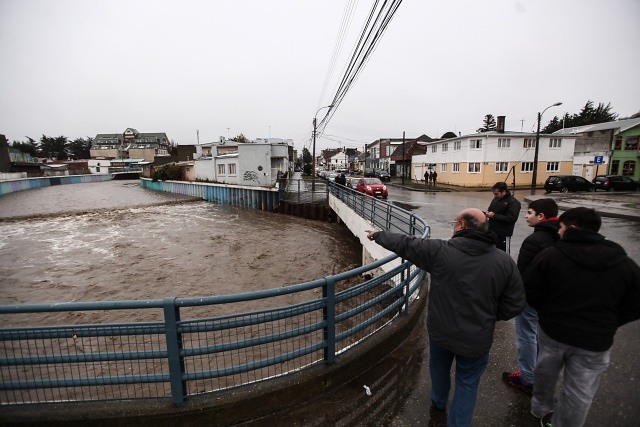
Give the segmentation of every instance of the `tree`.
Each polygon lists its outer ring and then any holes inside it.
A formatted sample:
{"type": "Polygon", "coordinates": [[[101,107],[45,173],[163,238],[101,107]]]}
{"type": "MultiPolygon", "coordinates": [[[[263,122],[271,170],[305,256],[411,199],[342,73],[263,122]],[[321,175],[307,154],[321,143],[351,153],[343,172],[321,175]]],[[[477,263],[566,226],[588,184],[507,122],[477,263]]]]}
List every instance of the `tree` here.
{"type": "Polygon", "coordinates": [[[454,138],[458,136],[454,132],[448,131],[450,132],[447,132],[441,136],[441,139],[445,139],[454,138]]]}
{"type": "Polygon", "coordinates": [[[484,118],[483,123],[483,127],[477,129],[478,134],[479,133],[486,132],[496,130],[497,126],[496,125],[496,121],[493,115],[489,114],[487,114],[484,118]]]}
{"type": "Polygon", "coordinates": [[[69,156],[75,159],[90,159],[90,148],[92,144],[93,140],[90,136],[85,139],[83,138],[77,138],[72,141],[68,143],[68,150],[69,156]]]}
{"type": "Polygon", "coordinates": [[[40,155],[43,157],[51,159],[62,160],[67,159],[68,155],[67,151],[68,139],[64,136],[60,136],[55,138],[42,135],[38,147],[40,155]]]}
{"type": "Polygon", "coordinates": [[[563,128],[567,128],[614,121],[618,118],[618,114],[611,112],[611,106],[609,102],[606,106],[602,103],[599,103],[597,107],[594,108],[594,103],[589,99],[579,113],[570,115],[566,112],[562,120],[556,116],[540,131],[543,133],[552,133],[563,128]]]}
{"type": "Polygon", "coordinates": [[[12,141],[12,147],[17,149],[24,153],[27,153],[34,157],[37,157],[37,145],[34,139],[27,136],[27,142],[19,141],[12,141]]]}
{"type": "Polygon", "coordinates": [[[242,134],[244,133],[240,133],[239,135],[231,139],[232,140],[238,142],[240,142],[245,143],[250,141],[242,134]]]}
{"type": "Polygon", "coordinates": [[[305,175],[311,175],[312,173],[312,163],[313,159],[312,155],[307,148],[303,148],[302,154],[303,166],[303,170],[305,175]]]}

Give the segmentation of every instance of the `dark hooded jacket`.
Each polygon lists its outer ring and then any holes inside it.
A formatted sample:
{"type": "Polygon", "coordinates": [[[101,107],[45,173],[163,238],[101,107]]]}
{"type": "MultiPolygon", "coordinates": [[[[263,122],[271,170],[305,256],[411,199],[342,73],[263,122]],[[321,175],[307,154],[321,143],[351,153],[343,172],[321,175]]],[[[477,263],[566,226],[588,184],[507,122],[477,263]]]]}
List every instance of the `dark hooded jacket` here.
{"type": "Polygon", "coordinates": [[[539,253],[544,249],[551,246],[557,242],[560,237],[558,233],[559,225],[557,218],[554,218],[537,224],[534,228],[534,232],[525,238],[522,244],[518,255],[517,264],[520,273],[523,274],[526,269],[538,253],[539,253]]]}
{"type": "Polygon", "coordinates": [[[527,302],[538,311],[539,325],[548,336],[562,343],[592,351],[605,351],[612,346],[614,336],[618,327],[640,318],[640,267],[628,257],[622,247],[597,233],[568,227],[562,239],[536,256],[524,274],[527,302]]]}
{"type": "Polygon", "coordinates": [[[443,347],[457,354],[468,357],[479,357],[491,349],[496,320],[509,320],[523,311],[525,304],[524,286],[516,265],[509,255],[495,248],[495,236],[491,233],[485,233],[463,230],[449,240],[425,239],[386,231],[374,233],[375,242],[394,252],[430,273],[430,284],[427,325],[430,338],[443,347]]]}
{"type": "Polygon", "coordinates": [[[488,211],[494,212],[494,217],[489,220],[489,229],[499,236],[512,236],[513,234],[514,226],[518,219],[521,207],[521,203],[507,190],[505,195],[502,199],[494,198],[491,202],[488,211]]]}

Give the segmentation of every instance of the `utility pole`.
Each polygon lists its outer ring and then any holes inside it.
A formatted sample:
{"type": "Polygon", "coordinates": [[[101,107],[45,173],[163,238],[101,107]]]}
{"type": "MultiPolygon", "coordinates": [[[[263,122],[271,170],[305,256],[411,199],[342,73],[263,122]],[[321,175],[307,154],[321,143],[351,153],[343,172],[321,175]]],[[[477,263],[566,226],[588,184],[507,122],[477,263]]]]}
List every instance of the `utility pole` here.
{"type": "Polygon", "coordinates": [[[537,176],[538,164],[539,142],[540,126],[541,118],[545,111],[551,107],[558,106],[562,104],[562,102],[557,102],[544,109],[541,113],[539,111],[537,118],[537,126],[535,146],[534,153],[534,157],[532,178],[531,187],[531,195],[536,195],[537,176]]]}
{"type": "Polygon", "coordinates": [[[403,131],[403,137],[402,141],[403,149],[403,154],[402,173],[402,182],[403,186],[405,182],[405,170],[406,166],[405,161],[406,163],[405,156],[405,135],[405,131],[403,131]]]}

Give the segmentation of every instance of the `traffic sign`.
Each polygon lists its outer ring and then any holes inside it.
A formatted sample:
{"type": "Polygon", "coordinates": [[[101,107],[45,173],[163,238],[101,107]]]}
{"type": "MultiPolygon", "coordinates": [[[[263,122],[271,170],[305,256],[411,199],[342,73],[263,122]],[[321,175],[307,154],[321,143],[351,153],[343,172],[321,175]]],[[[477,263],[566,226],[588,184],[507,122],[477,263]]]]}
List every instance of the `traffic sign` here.
{"type": "Polygon", "coordinates": [[[594,164],[597,165],[602,165],[604,163],[603,160],[603,156],[595,156],[594,160],[594,164]]]}

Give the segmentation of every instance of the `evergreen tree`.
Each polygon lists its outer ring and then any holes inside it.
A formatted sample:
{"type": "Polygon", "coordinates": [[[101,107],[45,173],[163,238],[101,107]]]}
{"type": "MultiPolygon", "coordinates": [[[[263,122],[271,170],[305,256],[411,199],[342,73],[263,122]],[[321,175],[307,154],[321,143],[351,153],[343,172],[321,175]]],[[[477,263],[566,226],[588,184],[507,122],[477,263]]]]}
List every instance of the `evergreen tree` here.
{"type": "Polygon", "coordinates": [[[589,99],[579,113],[571,115],[566,113],[561,121],[556,115],[541,131],[543,133],[552,133],[560,129],[595,124],[600,123],[604,123],[617,120],[619,114],[611,112],[611,104],[604,105],[603,103],[599,103],[597,107],[594,107],[594,102],[589,99]]]}
{"type": "Polygon", "coordinates": [[[68,150],[69,156],[75,159],[90,159],[90,148],[94,139],[87,137],[86,139],[82,138],[77,138],[72,141],[68,143],[68,150]]]}
{"type": "Polygon", "coordinates": [[[480,133],[496,130],[497,127],[495,117],[491,114],[487,114],[484,118],[483,123],[483,127],[477,129],[477,132],[480,133]]]}
{"type": "Polygon", "coordinates": [[[305,175],[311,175],[312,173],[312,165],[313,157],[312,155],[307,148],[303,148],[302,155],[303,166],[303,170],[305,175]]]}
{"type": "Polygon", "coordinates": [[[63,160],[67,159],[68,155],[67,149],[68,143],[68,139],[64,136],[60,136],[55,138],[42,135],[42,139],[41,137],[38,148],[40,156],[45,157],[51,159],[59,160],[63,160]]]}
{"type": "Polygon", "coordinates": [[[27,142],[19,141],[13,141],[11,145],[12,147],[17,149],[24,153],[27,153],[34,157],[37,157],[37,145],[34,139],[27,136],[27,142]]]}

